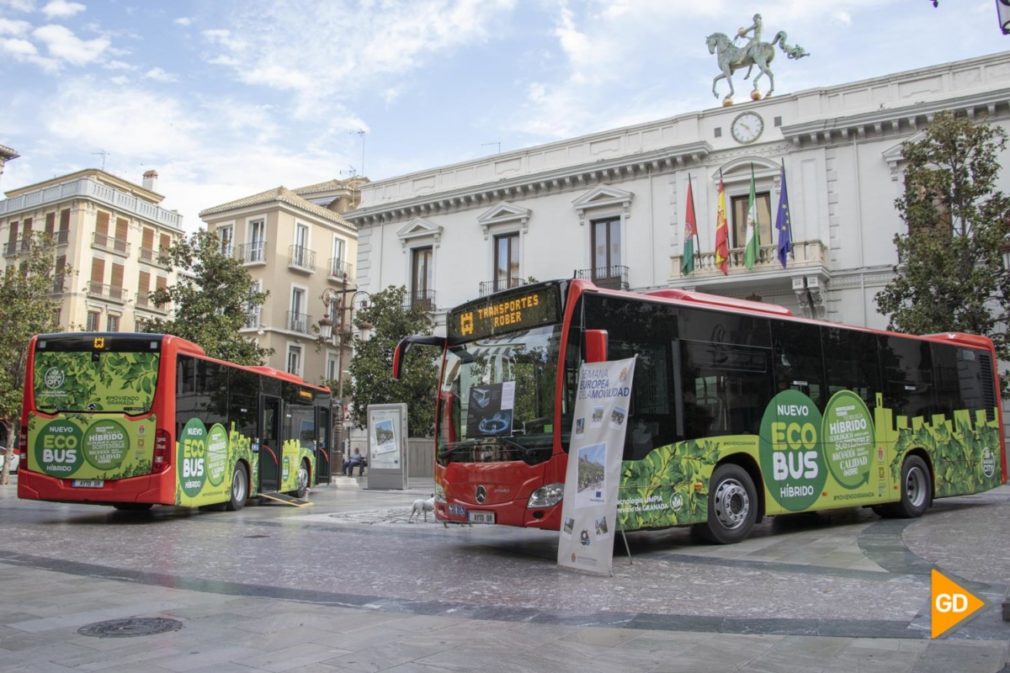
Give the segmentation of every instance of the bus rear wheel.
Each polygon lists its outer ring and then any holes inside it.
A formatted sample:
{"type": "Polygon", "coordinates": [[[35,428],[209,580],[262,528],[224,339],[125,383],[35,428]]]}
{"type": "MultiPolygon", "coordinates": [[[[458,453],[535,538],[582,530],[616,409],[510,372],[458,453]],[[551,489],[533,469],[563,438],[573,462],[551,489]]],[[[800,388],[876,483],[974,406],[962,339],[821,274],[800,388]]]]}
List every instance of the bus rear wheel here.
{"type": "Polygon", "coordinates": [[[758,501],[755,486],[748,472],[739,465],[727,463],[717,467],[710,479],[707,523],[695,525],[695,532],[705,540],[718,544],[728,544],[741,541],[749,535],[756,521],[758,512],[758,501]]]}
{"type": "Polygon", "coordinates": [[[924,514],[931,504],[932,494],[932,479],[927,463],[918,455],[908,455],[902,464],[901,477],[901,500],[896,503],[880,506],[873,508],[877,513],[886,518],[916,518],[924,514]]]}
{"type": "Polygon", "coordinates": [[[232,478],[230,499],[226,506],[227,511],[238,511],[244,506],[248,497],[249,489],[249,485],[248,474],[244,464],[240,462],[235,465],[232,478]]]}
{"type": "Polygon", "coordinates": [[[307,494],[309,489],[310,471],[310,467],[307,460],[303,460],[300,465],[297,475],[297,489],[295,493],[295,496],[300,499],[304,499],[307,494]]]}

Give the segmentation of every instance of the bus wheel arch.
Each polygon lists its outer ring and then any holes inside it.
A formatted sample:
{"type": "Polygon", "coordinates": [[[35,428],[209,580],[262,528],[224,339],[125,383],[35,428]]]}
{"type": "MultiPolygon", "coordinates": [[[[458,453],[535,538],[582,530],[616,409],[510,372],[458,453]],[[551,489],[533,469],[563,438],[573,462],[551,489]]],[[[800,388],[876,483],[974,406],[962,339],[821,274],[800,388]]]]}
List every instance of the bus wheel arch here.
{"type": "Polygon", "coordinates": [[[693,531],[703,539],[716,544],[728,544],[742,541],[750,534],[761,510],[759,491],[751,474],[744,465],[732,460],[725,460],[716,466],[710,479],[706,522],[694,526],[693,531]]]}
{"type": "Polygon", "coordinates": [[[935,494],[935,479],[934,468],[927,452],[921,448],[915,448],[907,451],[902,462],[899,480],[900,501],[878,506],[873,508],[876,513],[885,518],[917,518],[926,512],[931,505],[935,494]]]}
{"type": "Polygon", "coordinates": [[[227,511],[237,511],[243,508],[249,498],[250,490],[249,467],[243,460],[237,460],[234,466],[230,490],[230,498],[226,505],[227,511]]]}

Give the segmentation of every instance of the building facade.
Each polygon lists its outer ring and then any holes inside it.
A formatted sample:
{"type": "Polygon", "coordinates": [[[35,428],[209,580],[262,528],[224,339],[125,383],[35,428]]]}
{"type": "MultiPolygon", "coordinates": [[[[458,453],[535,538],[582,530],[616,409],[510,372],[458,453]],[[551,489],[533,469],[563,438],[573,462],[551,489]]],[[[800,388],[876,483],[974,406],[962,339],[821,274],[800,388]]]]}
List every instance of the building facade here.
{"type": "Polygon", "coordinates": [[[134,331],[145,321],[168,315],[169,306],[157,306],[148,299],[154,289],[175,283],[175,273],[161,253],[182,236],[181,215],[158,206],[164,197],[155,191],[157,172],[145,172],[143,185],[138,185],[97,169],[88,169],[6,192],[7,199],[0,201],[0,237],[5,265],[16,264],[19,257],[29,251],[34,234],[43,230],[57,243],[56,276],[52,292],[59,305],[53,318],[61,330],[134,331]]]}
{"type": "Polygon", "coordinates": [[[260,347],[274,349],[266,365],[299,375],[313,383],[341,382],[351,354],[349,309],[355,286],[356,230],[339,213],[356,206],[362,179],[333,180],[293,190],[281,186],[264,192],[203,210],[200,214],[209,231],[216,233],[225,252],[240,259],[249,271],[258,288],[270,292],[264,304],[251,312],[243,333],[257,341],[260,347]]]}
{"type": "Polygon", "coordinates": [[[489,292],[535,279],[584,276],[604,285],[629,289],[682,288],[782,304],[797,314],[870,327],[885,327],[888,319],[877,312],[874,297],[892,277],[896,256],[892,237],[905,228],[893,204],[902,193],[902,142],[918,138],[936,114],[944,110],[1010,127],[1010,56],[1008,52],[883,77],[686,114],[373,182],[363,187],[361,207],[346,217],[359,227],[358,283],[369,291],[392,285],[406,285],[413,302],[425,302],[441,325],[447,308],[489,292]],[[784,269],[776,257],[774,221],[781,197],[783,173],[788,187],[793,249],[784,269]],[[717,200],[720,181],[725,189],[730,249],[728,274],[716,267],[714,253],[717,200]],[[752,269],[744,264],[745,223],[752,178],[755,188],[761,251],[752,269]],[[689,186],[697,215],[700,249],[691,273],[681,271],[689,186]]]}

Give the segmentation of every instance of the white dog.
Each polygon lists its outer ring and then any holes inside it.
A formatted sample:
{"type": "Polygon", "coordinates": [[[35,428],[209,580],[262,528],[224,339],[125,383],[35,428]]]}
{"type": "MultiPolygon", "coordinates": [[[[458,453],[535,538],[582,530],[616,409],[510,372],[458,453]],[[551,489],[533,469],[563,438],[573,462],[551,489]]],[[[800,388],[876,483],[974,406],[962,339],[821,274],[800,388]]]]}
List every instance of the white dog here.
{"type": "Polygon", "coordinates": [[[427,513],[434,511],[434,496],[432,496],[427,499],[418,499],[413,502],[412,511],[407,521],[412,523],[415,516],[419,518],[423,515],[425,521],[427,521],[427,513]]]}

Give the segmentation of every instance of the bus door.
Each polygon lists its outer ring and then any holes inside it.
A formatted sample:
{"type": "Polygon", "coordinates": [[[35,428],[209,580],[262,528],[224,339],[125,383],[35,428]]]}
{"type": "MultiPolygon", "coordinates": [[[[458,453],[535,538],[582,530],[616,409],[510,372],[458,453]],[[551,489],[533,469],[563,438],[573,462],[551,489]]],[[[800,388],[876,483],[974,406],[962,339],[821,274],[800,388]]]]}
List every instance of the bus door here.
{"type": "Polygon", "coordinates": [[[270,492],[277,491],[280,486],[280,465],[282,440],[280,436],[281,401],[278,397],[263,395],[261,398],[258,428],[259,442],[259,470],[260,480],[259,491],[264,492],[270,492]]]}
{"type": "Polygon", "coordinates": [[[333,439],[331,435],[331,418],[330,409],[325,407],[316,407],[315,430],[316,474],[317,481],[321,483],[329,483],[332,472],[331,458],[334,454],[332,443],[333,439]]]}

